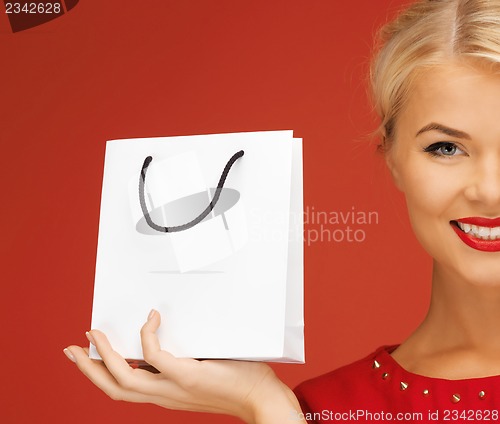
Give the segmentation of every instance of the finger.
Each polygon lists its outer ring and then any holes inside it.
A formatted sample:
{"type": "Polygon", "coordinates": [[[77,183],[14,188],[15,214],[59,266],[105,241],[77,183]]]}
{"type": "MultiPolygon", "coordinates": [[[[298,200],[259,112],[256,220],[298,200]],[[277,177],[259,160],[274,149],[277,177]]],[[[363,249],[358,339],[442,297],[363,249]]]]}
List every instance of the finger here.
{"type": "Polygon", "coordinates": [[[156,375],[144,370],[138,369],[133,369],[126,361],[123,357],[113,350],[106,336],[98,330],[92,330],[89,334],[89,338],[95,346],[107,369],[121,387],[127,390],[137,391],[145,393],[154,393],[157,388],[154,383],[158,381],[156,375]]]}
{"type": "MultiPolygon", "coordinates": [[[[126,390],[119,386],[117,382],[109,372],[101,361],[95,361],[90,359],[82,348],[78,346],[71,346],[67,348],[72,354],[76,360],[76,364],[82,373],[113,400],[125,400],[134,401],[133,397],[126,390]]],[[[147,402],[147,400],[143,398],[142,402],[147,402]]]]}
{"type": "Polygon", "coordinates": [[[176,358],[168,352],[162,350],[157,336],[155,331],[159,328],[161,321],[160,313],[152,309],[147,321],[143,326],[141,330],[141,341],[144,359],[151,365],[157,369],[166,376],[178,381],[182,381],[185,384],[189,384],[188,380],[190,375],[194,375],[193,370],[198,367],[199,362],[193,359],[183,358],[176,358]]]}
{"type": "MultiPolygon", "coordinates": [[[[76,364],[82,373],[100,389],[112,399],[140,403],[153,403],[170,409],[189,410],[194,410],[217,413],[221,413],[225,410],[211,406],[198,405],[194,403],[189,394],[185,392],[171,381],[163,380],[159,389],[155,394],[147,394],[123,388],[116,380],[106,367],[103,361],[90,359],[84,349],[78,346],[71,346],[66,349],[75,358],[76,364]]],[[[149,374],[145,370],[144,373],[149,374]]]]}
{"type": "Polygon", "coordinates": [[[84,375],[113,400],[119,400],[138,403],[152,403],[159,404],[161,400],[158,396],[134,391],[123,388],[119,384],[106,367],[103,361],[90,359],[84,349],[77,346],[71,346],[68,348],[74,356],[78,367],[84,375]]]}

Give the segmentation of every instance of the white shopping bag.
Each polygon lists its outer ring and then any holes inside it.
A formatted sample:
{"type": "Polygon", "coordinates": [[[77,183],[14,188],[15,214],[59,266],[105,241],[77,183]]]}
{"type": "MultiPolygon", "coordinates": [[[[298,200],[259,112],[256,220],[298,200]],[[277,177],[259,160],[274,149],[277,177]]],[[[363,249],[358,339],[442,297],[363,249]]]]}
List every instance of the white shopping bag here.
{"type": "MultiPolygon", "coordinates": [[[[179,357],[244,359],[289,362],[304,362],[303,326],[303,262],[302,141],[294,138],[292,131],[261,132],[117,140],[107,142],[103,182],[92,319],[92,327],[106,332],[114,348],[127,359],[143,360],[139,332],[151,308],[157,309],[162,314],[162,324],[158,332],[162,348],[179,357]]],[[[92,345],[91,358],[100,358],[92,345]]]]}

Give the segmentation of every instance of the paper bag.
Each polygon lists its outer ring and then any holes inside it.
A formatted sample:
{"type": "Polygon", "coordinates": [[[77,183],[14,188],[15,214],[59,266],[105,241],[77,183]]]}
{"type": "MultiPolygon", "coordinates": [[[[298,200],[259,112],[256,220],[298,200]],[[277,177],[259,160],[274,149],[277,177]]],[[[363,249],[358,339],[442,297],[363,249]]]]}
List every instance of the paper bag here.
{"type": "MultiPolygon", "coordinates": [[[[139,331],[152,307],[161,313],[162,324],[157,333],[162,347],[177,357],[220,358],[290,362],[304,362],[303,323],[303,260],[302,141],[294,138],[291,130],[262,132],[115,140],[107,141],[103,181],[92,318],[92,327],[105,332],[116,351],[129,360],[143,360],[139,331]]],[[[95,348],[91,347],[91,358],[99,358],[95,348]]]]}

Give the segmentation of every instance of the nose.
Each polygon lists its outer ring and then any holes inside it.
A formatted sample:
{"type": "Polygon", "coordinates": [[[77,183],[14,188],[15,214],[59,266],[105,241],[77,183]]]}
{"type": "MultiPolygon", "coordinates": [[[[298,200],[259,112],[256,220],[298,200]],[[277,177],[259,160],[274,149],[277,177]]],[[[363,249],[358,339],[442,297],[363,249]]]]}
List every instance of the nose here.
{"type": "Polygon", "coordinates": [[[469,200],[481,203],[485,206],[496,208],[495,209],[496,214],[500,212],[500,155],[492,155],[484,158],[475,165],[465,193],[469,200]]]}

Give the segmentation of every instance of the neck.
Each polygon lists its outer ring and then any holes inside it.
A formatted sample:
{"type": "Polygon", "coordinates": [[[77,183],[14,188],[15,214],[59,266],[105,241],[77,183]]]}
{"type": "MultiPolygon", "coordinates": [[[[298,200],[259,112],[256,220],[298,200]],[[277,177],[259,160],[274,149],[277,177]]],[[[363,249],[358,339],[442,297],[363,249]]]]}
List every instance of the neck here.
{"type": "Polygon", "coordinates": [[[472,281],[465,281],[445,268],[435,264],[433,271],[431,303],[427,316],[419,327],[392,355],[405,368],[418,374],[444,378],[466,378],[500,374],[500,284],[490,285],[482,285],[472,281]]]}
{"type": "Polygon", "coordinates": [[[468,349],[488,349],[500,350],[500,286],[493,285],[484,286],[471,281],[465,281],[445,268],[435,264],[433,272],[431,301],[429,311],[421,327],[434,344],[446,348],[460,347],[468,349]]]}

